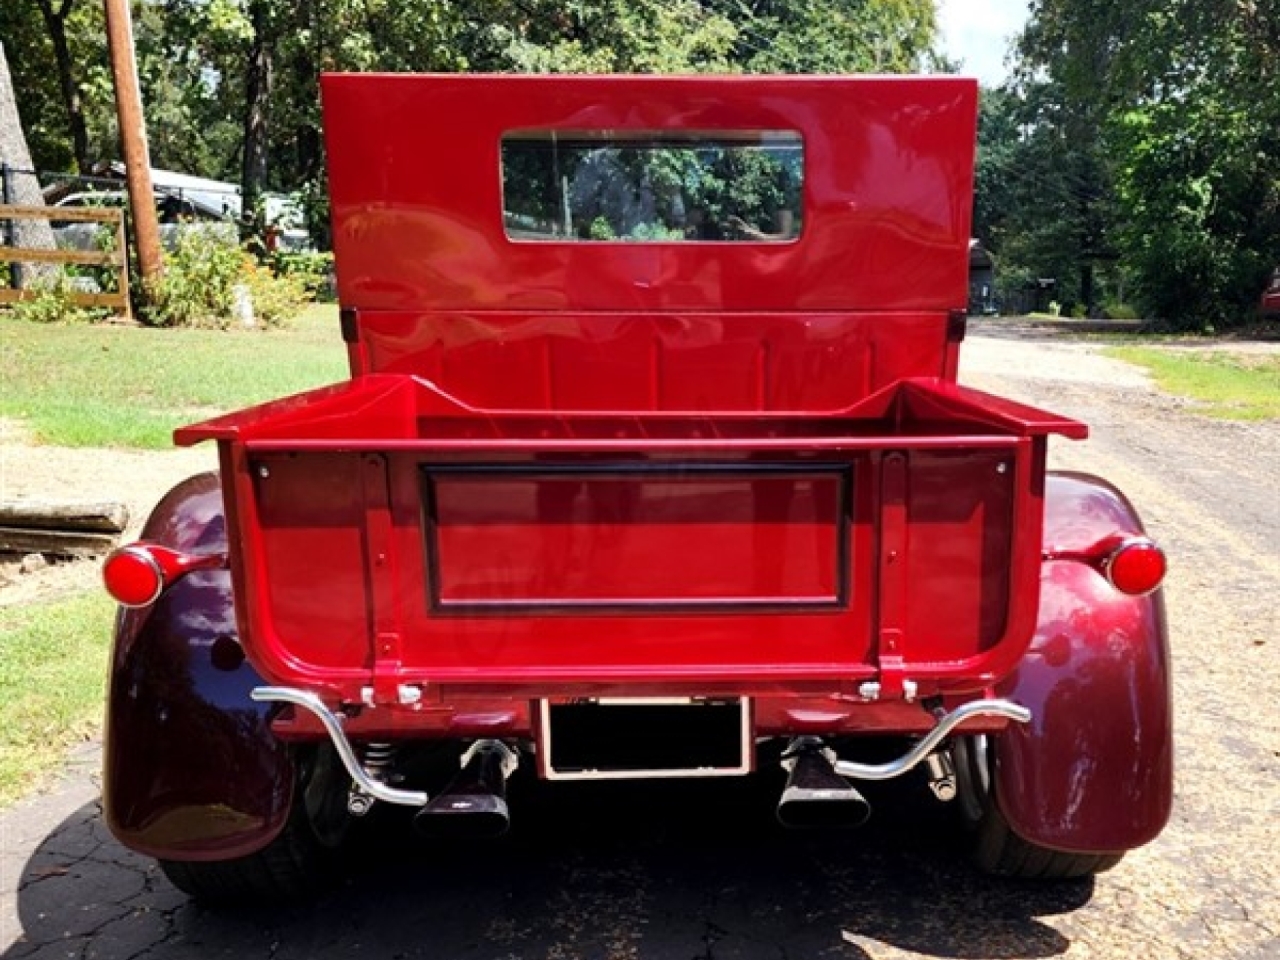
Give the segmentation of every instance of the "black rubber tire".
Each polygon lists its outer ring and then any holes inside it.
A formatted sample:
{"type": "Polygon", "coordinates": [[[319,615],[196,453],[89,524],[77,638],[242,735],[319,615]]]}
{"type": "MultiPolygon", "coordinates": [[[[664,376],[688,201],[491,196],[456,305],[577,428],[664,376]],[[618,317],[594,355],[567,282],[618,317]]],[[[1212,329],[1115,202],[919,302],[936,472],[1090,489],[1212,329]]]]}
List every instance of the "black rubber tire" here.
{"type": "Polygon", "coordinates": [[[1060,851],[1033,843],[1015,833],[1000,810],[994,792],[990,787],[990,772],[993,759],[986,749],[975,750],[974,746],[982,737],[961,737],[952,746],[962,799],[960,807],[972,836],[971,857],[977,868],[990,875],[1023,880],[1058,881],[1083,879],[1111,869],[1123,859],[1124,853],[1083,853],[1060,851]]]}
{"type": "Polygon", "coordinates": [[[342,844],[348,822],[345,806],[349,781],[332,749],[326,746],[299,755],[299,779],[289,817],[281,833],[264,848],[245,857],[220,861],[186,861],[158,860],[158,864],[173,885],[197,901],[211,905],[303,903],[310,900],[331,887],[340,875],[342,844]]]}
{"type": "Polygon", "coordinates": [[[992,875],[1026,880],[1077,880],[1103,872],[1117,865],[1123,858],[1123,853],[1072,853],[1051,849],[1030,842],[1015,834],[993,803],[975,830],[972,857],[979,869],[992,875]]]}

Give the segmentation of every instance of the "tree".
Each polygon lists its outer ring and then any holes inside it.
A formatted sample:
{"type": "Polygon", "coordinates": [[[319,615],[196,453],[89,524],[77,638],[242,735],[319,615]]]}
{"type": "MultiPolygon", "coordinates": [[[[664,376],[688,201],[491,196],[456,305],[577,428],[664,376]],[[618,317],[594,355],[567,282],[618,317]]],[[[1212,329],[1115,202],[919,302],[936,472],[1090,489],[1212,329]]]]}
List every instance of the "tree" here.
{"type": "MultiPolygon", "coordinates": [[[[10,201],[18,205],[45,206],[38,180],[32,172],[32,163],[16,101],[4,44],[0,40],[0,163],[8,168],[13,191],[10,201]]],[[[14,246],[39,249],[53,249],[55,245],[49,220],[24,218],[12,221],[12,238],[14,246]]],[[[15,271],[15,286],[20,288],[51,274],[51,268],[24,267],[15,271]]]]}
{"type": "Polygon", "coordinates": [[[100,0],[6,0],[0,4],[0,36],[5,38],[13,81],[26,117],[28,142],[35,165],[42,170],[78,169],[83,174],[115,142],[109,128],[113,112],[102,9],[100,0]]]}
{"type": "Polygon", "coordinates": [[[35,0],[47,29],[56,64],[58,81],[71,137],[73,154],[81,173],[90,173],[89,143],[87,124],[69,38],[68,21],[76,6],[76,0],[35,0]]]}
{"type": "MultiPolygon", "coordinates": [[[[938,65],[933,49],[936,31],[933,0],[540,0],[150,0],[135,7],[136,45],[155,165],[240,182],[249,203],[264,190],[301,191],[308,201],[313,231],[322,232],[326,219],[318,86],[323,70],[555,72],[898,72],[938,65]]],[[[39,98],[41,123],[34,144],[38,163],[51,170],[113,154],[115,138],[100,26],[92,26],[100,5],[84,0],[6,0],[0,6],[0,34],[23,42],[23,71],[15,80],[25,97],[39,98]],[[56,32],[62,31],[71,59],[71,84],[62,84],[56,32]],[[66,93],[80,91],[84,134],[77,133],[76,104],[66,93]]]]}
{"type": "MultiPolygon", "coordinates": [[[[1043,125],[1063,132],[1058,160],[1063,176],[1082,188],[1078,237],[1097,237],[1103,258],[1115,256],[1123,273],[1132,274],[1141,308],[1184,329],[1215,326],[1249,317],[1266,274],[1280,258],[1280,34],[1279,0],[1138,0],[1122,5],[1099,0],[1036,0],[1027,29],[1019,43],[1021,95],[1027,103],[1047,90],[1052,96],[1032,112],[1034,133],[1043,125]]],[[[1020,216],[1048,223],[1064,214],[1057,191],[1047,190],[1020,216]]],[[[1019,229],[1017,241],[1025,243],[1034,232],[1019,229]]]]}

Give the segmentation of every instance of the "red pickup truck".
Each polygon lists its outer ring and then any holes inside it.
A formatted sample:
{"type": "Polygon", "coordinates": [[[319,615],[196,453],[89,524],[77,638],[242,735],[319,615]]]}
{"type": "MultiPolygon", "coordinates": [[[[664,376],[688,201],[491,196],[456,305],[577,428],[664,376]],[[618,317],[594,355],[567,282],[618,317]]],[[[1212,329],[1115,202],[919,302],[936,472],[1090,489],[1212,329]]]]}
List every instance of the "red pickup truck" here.
{"type": "Polygon", "coordinates": [[[332,75],[322,81],[342,331],[350,380],[180,429],[177,443],[217,442],[221,471],[183,482],[158,505],[141,538],[106,560],[105,583],[123,606],[116,629],[105,746],[105,819],[123,844],[156,858],[177,887],[205,900],[305,896],[326,879],[350,824],[378,804],[409,806],[427,834],[498,834],[508,828],[507,778],[575,780],[746,776],[787,769],[777,815],[791,826],[859,824],[870,812],[857,784],[924,770],[923,782],[968,823],[979,868],[1018,877],[1070,878],[1099,872],[1159,833],[1169,814],[1172,785],[1169,672],[1160,585],[1166,564],[1127,500],[1104,479],[1046,471],[1049,436],[1084,439],[1083,423],[956,384],[965,323],[977,88],[961,78],[536,77],[332,75]],[[906,744],[885,763],[883,740],[906,744]]]}

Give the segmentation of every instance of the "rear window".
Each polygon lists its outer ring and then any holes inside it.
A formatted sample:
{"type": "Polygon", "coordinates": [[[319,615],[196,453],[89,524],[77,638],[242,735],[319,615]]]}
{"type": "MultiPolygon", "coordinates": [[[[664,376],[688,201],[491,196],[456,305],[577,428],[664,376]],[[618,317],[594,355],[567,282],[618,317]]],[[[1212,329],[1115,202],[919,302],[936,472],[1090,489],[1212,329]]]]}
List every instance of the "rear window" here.
{"type": "Polygon", "coordinates": [[[665,132],[607,131],[520,131],[504,135],[501,146],[504,227],[508,238],[519,241],[652,242],[790,242],[801,236],[804,154],[802,137],[795,131],[665,132]]]}

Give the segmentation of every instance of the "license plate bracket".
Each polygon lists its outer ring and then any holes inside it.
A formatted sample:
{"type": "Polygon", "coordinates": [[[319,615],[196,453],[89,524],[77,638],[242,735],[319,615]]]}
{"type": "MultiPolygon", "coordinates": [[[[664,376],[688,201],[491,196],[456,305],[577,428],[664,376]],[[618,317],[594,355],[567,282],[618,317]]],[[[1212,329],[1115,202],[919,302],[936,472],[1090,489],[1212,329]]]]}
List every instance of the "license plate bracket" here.
{"type": "Polygon", "coordinates": [[[746,775],[753,767],[750,700],[746,698],[707,700],[692,698],[605,698],[557,703],[542,699],[539,704],[539,748],[542,773],[549,780],[591,780],[724,777],[746,775]]]}

